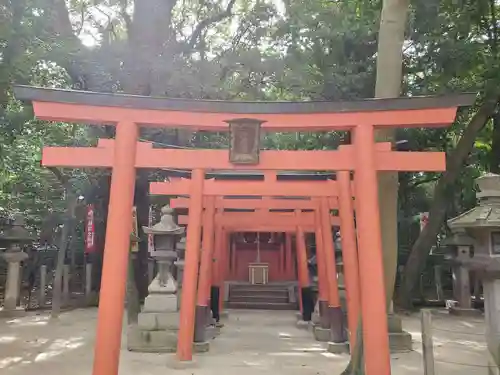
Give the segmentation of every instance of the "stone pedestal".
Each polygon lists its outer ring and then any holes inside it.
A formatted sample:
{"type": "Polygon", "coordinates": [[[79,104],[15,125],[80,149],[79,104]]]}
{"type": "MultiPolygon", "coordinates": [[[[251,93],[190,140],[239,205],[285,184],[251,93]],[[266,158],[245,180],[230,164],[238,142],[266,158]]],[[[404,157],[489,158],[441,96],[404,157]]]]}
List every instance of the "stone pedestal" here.
{"type": "MultiPolygon", "coordinates": [[[[472,306],[470,286],[470,270],[461,264],[455,264],[453,267],[453,293],[455,299],[459,305],[450,307],[449,313],[453,315],[470,317],[481,316],[482,312],[473,308],[472,306]]],[[[468,246],[458,246],[458,253],[468,257],[470,252],[468,246]]]]}
{"type": "Polygon", "coordinates": [[[128,349],[132,351],[149,352],[175,352],[177,345],[177,336],[179,325],[179,316],[177,308],[177,301],[175,280],[170,276],[165,285],[161,285],[159,274],[153,281],[149,288],[149,294],[145,301],[143,311],[139,314],[137,326],[132,326],[129,331],[128,344],[128,349]]]}
{"type": "Polygon", "coordinates": [[[137,324],[130,327],[128,334],[128,349],[132,351],[149,352],[174,352],[177,347],[177,339],[179,327],[179,320],[177,290],[177,283],[171,274],[172,262],[177,256],[174,250],[175,236],[183,233],[184,229],[177,226],[172,220],[172,210],[165,206],[162,210],[162,216],[160,222],[151,227],[143,227],[144,233],[154,235],[155,248],[151,255],[156,259],[158,266],[158,271],[148,288],[149,294],[145,301],[143,311],[138,315],[137,324]]]}
{"type": "Polygon", "coordinates": [[[333,354],[345,354],[349,353],[350,348],[348,342],[337,343],[333,342],[329,342],[328,344],[327,351],[333,354]]]}
{"type": "Polygon", "coordinates": [[[0,316],[5,317],[12,317],[22,315],[26,312],[24,309],[17,306],[17,302],[20,294],[21,266],[21,262],[26,259],[27,259],[28,255],[21,251],[17,251],[13,252],[6,252],[2,254],[3,259],[8,263],[6,284],[5,289],[4,307],[0,311],[0,316]]]}
{"type": "Polygon", "coordinates": [[[331,340],[331,332],[330,328],[323,328],[319,325],[314,325],[313,331],[315,340],[321,342],[330,342],[331,340]]]}
{"type": "Polygon", "coordinates": [[[410,333],[403,330],[401,318],[399,316],[392,314],[388,314],[388,323],[389,339],[390,351],[393,353],[403,352],[407,352],[412,350],[412,337],[410,333]]]}

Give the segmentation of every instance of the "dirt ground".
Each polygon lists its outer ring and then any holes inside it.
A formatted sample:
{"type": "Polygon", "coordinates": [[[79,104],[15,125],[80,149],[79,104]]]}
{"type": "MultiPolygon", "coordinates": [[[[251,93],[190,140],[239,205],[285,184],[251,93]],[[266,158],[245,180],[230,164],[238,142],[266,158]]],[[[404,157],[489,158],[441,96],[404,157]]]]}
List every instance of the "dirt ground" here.
{"type": "MultiPolygon", "coordinates": [[[[295,313],[287,311],[256,311],[232,310],[220,336],[213,341],[209,353],[197,355],[194,366],[188,369],[172,370],[167,367],[172,355],[131,353],[125,349],[125,335],[123,339],[120,369],[120,375],[163,375],[167,372],[182,375],[204,375],[227,374],[248,375],[252,374],[267,375],[324,375],[340,374],[348,362],[348,355],[334,355],[325,351],[326,345],[314,341],[311,332],[295,328],[295,313]]],[[[91,375],[94,333],[97,313],[97,309],[81,309],[63,314],[57,322],[50,322],[47,314],[30,314],[20,319],[0,320],[0,374],[19,375],[61,374],[91,375]]],[[[486,374],[486,346],[484,340],[484,322],[480,319],[450,317],[445,311],[438,311],[433,316],[436,374],[441,375],[473,375],[486,374]]],[[[392,374],[423,374],[419,315],[404,317],[404,328],[412,334],[414,342],[412,352],[392,355],[392,374]]]]}

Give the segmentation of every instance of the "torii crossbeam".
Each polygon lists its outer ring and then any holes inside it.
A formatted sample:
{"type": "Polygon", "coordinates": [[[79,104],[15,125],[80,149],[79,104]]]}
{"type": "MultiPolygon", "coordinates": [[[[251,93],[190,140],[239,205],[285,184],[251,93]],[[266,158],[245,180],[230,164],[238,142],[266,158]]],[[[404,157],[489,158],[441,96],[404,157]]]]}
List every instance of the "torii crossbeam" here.
{"type": "Polygon", "coordinates": [[[316,170],[354,171],[357,214],[363,339],[367,375],[390,375],[390,363],[379,214],[377,179],[377,171],[437,171],[445,168],[444,155],[412,153],[380,152],[375,142],[374,133],[376,128],[437,127],[449,126],[455,119],[457,107],[471,104],[476,96],[460,95],[448,97],[381,99],[372,99],[340,103],[318,102],[284,103],[246,103],[188,100],[177,100],[114,94],[107,94],[27,87],[15,87],[16,99],[32,101],[36,117],[42,119],[116,126],[116,135],[113,150],[91,149],[92,155],[82,149],[70,149],[66,152],[56,151],[57,159],[50,160],[50,151],[45,152],[44,161],[60,166],[112,167],[109,212],[106,236],[94,362],[93,375],[118,375],[118,370],[128,257],[129,237],[136,168],[168,168],[193,169],[190,191],[190,216],[187,235],[186,256],[177,357],[181,360],[191,360],[199,250],[205,169],[316,170]],[[227,150],[144,150],[136,143],[140,127],[165,127],[229,131],[229,120],[250,117],[261,122],[263,131],[314,131],[343,130],[352,132],[353,144],[342,151],[262,151],[258,165],[252,166],[232,165],[227,150]]]}

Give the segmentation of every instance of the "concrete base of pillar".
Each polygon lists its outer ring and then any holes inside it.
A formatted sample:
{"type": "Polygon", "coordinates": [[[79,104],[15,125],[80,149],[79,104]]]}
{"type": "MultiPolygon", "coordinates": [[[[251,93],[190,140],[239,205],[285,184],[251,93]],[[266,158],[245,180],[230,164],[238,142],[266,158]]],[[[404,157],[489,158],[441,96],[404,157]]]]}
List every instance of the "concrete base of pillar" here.
{"type": "Polygon", "coordinates": [[[331,340],[331,330],[328,328],[322,328],[318,325],[315,325],[313,330],[314,336],[316,341],[323,342],[330,342],[331,340]]]}
{"type": "Polygon", "coordinates": [[[449,310],[449,314],[451,315],[467,317],[479,317],[483,314],[481,310],[473,309],[474,308],[469,308],[451,307],[449,310]]]}
{"type": "Polygon", "coordinates": [[[172,355],[167,358],[167,362],[166,364],[169,369],[179,370],[192,369],[197,367],[199,365],[198,364],[194,357],[191,361],[180,361],[175,354],[173,355],[172,355]]]}
{"type": "Polygon", "coordinates": [[[407,352],[412,350],[412,337],[410,333],[403,330],[402,323],[402,319],[398,316],[394,314],[388,314],[388,325],[389,337],[390,351],[393,353],[403,352],[407,352]]]}
{"type": "Polygon", "coordinates": [[[393,314],[389,314],[387,319],[388,325],[388,331],[390,332],[394,332],[398,333],[403,331],[402,323],[402,319],[398,316],[393,314]]]}
{"type": "Polygon", "coordinates": [[[99,302],[99,298],[98,293],[94,292],[91,292],[85,296],[85,304],[90,307],[97,307],[99,302]]]}
{"type": "Polygon", "coordinates": [[[313,324],[314,323],[301,320],[298,320],[296,324],[296,327],[300,329],[308,330],[312,331],[313,329],[313,324]]]}
{"type": "Polygon", "coordinates": [[[412,350],[412,338],[411,334],[405,331],[400,332],[389,332],[389,344],[391,353],[407,352],[412,350]]]}
{"type": "Polygon", "coordinates": [[[220,317],[220,319],[225,319],[229,318],[229,312],[226,310],[222,311],[221,311],[219,315],[220,317]]]}
{"type": "Polygon", "coordinates": [[[328,344],[327,351],[334,354],[348,354],[349,352],[349,344],[348,342],[338,343],[332,342],[328,342],[328,344]]]}
{"type": "Polygon", "coordinates": [[[205,342],[196,342],[193,344],[194,352],[197,353],[204,353],[208,352],[210,348],[210,343],[207,341],[203,341],[205,342]]]}
{"type": "Polygon", "coordinates": [[[172,353],[176,352],[177,346],[177,332],[164,330],[149,331],[141,329],[138,325],[132,325],[128,327],[127,338],[127,349],[130,351],[150,353],[172,353]]]}
{"type": "MultiPolygon", "coordinates": [[[[164,330],[152,331],[147,331],[143,330],[136,325],[128,326],[127,337],[127,349],[134,352],[153,353],[175,353],[177,349],[177,336],[178,332],[164,330]]],[[[198,353],[202,353],[208,351],[206,343],[193,343],[193,352],[198,353]]]]}
{"type": "Polygon", "coordinates": [[[18,307],[15,309],[8,309],[0,308],[0,318],[11,318],[22,317],[26,315],[26,311],[24,308],[18,307]]]}

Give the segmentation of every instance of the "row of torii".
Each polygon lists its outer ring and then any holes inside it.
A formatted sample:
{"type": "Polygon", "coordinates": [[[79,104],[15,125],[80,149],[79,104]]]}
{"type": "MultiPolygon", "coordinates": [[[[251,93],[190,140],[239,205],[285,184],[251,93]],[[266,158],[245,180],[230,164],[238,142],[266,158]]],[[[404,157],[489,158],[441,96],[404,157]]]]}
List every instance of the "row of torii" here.
{"type": "MultiPolygon", "coordinates": [[[[168,182],[150,182],[150,195],[187,196],[172,201],[172,208],[189,208],[188,216],[180,216],[178,224],[188,226],[187,243],[208,251],[186,251],[183,293],[177,355],[182,360],[191,360],[193,352],[192,348],[195,326],[195,306],[206,307],[209,302],[209,286],[213,283],[223,289],[224,283],[224,266],[227,262],[226,253],[213,254],[214,250],[224,249],[223,231],[282,232],[295,232],[297,236],[297,259],[299,284],[301,288],[309,287],[305,238],[305,233],[314,233],[318,246],[318,297],[320,309],[320,323],[322,328],[331,328],[333,340],[343,341],[344,337],[336,269],[332,230],[333,225],[341,227],[342,250],[348,313],[348,325],[350,348],[354,347],[359,314],[363,314],[363,338],[366,346],[377,341],[377,352],[381,351],[379,331],[365,328],[374,326],[380,322],[375,305],[385,305],[384,297],[375,297],[377,293],[361,293],[359,272],[372,272],[375,259],[371,260],[370,253],[363,253],[364,264],[359,264],[357,251],[360,227],[359,222],[356,229],[354,217],[355,208],[356,181],[351,180],[350,169],[354,169],[352,146],[343,144],[337,151],[329,151],[329,164],[339,164],[336,180],[316,181],[278,181],[276,172],[269,170],[275,158],[264,159],[258,169],[264,169],[264,181],[224,181],[206,178],[205,170],[228,168],[227,162],[218,151],[207,158],[206,153],[210,154],[210,150],[198,150],[155,149],[152,143],[138,142],[135,168],[158,168],[165,164],[157,160],[174,160],[173,168],[192,167],[191,179],[173,178],[168,182]],[[176,160],[187,159],[186,153],[198,153],[198,161],[194,165],[184,162],[176,164],[176,160]],[[228,196],[263,196],[261,201],[222,199],[228,196]],[[231,212],[217,213],[222,208],[257,209],[254,213],[231,212]],[[210,241],[200,244],[202,227],[217,236],[203,236],[210,241]],[[219,268],[212,269],[212,255],[220,258],[219,268]],[[273,209],[294,209],[294,213],[268,212],[273,209]],[[370,307],[362,311],[362,296],[370,307]],[[302,197],[308,199],[280,199],[275,197],[302,197]],[[339,216],[331,216],[330,211],[338,208],[339,216]],[[198,279],[197,268],[187,266],[201,264],[198,279]],[[187,301],[193,302],[193,307],[183,308],[187,301]],[[175,153],[175,158],[168,158],[175,153]]],[[[376,143],[375,149],[374,167],[380,171],[441,171],[445,169],[444,153],[436,152],[419,153],[391,151],[391,143],[376,143]]],[[[82,148],[65,149],[58,147],[45,147],[43,154],[43,166],[85,167],[112,166],[115,141],[108,139],[99,139],[96,149],[82,148]]],[[[297,169],[305,169],[306,165],[297,158],[299,151],[287,163],[298,163],[297,169]]],[[[322,158],[314,158],[314,169],[322,169],[322,158]]],[[[114,304],[112,308],[114,315],[118,315],[122,305],[114,304]]],[[[106,290],[101,288],[101,300],[106,300],[106,290]]],[[[362,211],[363,207],[357,205],[356,212],[362,211]]]]}
{"type": "MultiPolygon", "coordinates": [[[[338,198],[344,253],[344,268],[351,320],[357,308],[361,313],[366,375],[390,375],[390,359],[378,195],[377,173],[382,171],[443,171],[445,167],[445,154],[437,152],[392,152],[390,143],[376,143],[375,130],[400,128],[449,126],[455,119],[458,107],[472,105],[476,95],[385,99],[369,99],[347,102],[235,102],[171,99],[17,86],[14,90],[18,99],[31,101],[36,115],[39,119],[114,126],[116,130],[115,140],[101,140],[98,147],[64,147],[43,149],[43,165],[78,168],[90,167],[112,168],[110,195],[94,358],[93,375],[118,375],[129,246],[136,170],[140,168],[165,168],[191,170],[191,178],[174,184],[179,190],[164,193],[189,196],[189,210],[177,355],[182,362],[191,360],[198,278],[203,212],[207,197],[228,195],[289,196],[313,196],[315,214],[309,215],[296,205],[294,215],[284,215],[280,221],[292,226],[300,239],[305,231],[313,230],[322,242],[320,254],[320,298],[335,307],[338,303],[332,241],[328,214],[330,199],[338,198]],[[350,131],[353,144],[342,146],[337,151],[261,151],[256,164],[244,166],[231,163],[227,150],[198,150],[156,149],[150,144],[138,141],[140,128],[169,128],[226,132],[230,130],[229,122],[249,118],[261,122],[262,131],[273,132],[350,131]],[[269,171],[337,171],[338,182],[294,183],[284,184],[280,181],[268,181],[262,184],[250,182],[218,186],[216,181],[205,180],[205,171],[238,169],[269,171]],[[354,230],[352,195],[355,196],[356,230],[354,230]],[[349,183],[349,171],[354,171],[354,185],[349,183]]],[[[168,185],[154,182],[151,186],[151,193],[158,194],[168,185]]],[[[254,223],[242,218],[237,219],[248,230],[255,230],[254,223]]],[[[200,277],[210,279],[209,272],[201,272],[200,277]]],[[[259,213],[263,218],[271,214],[259,213]]]]}

